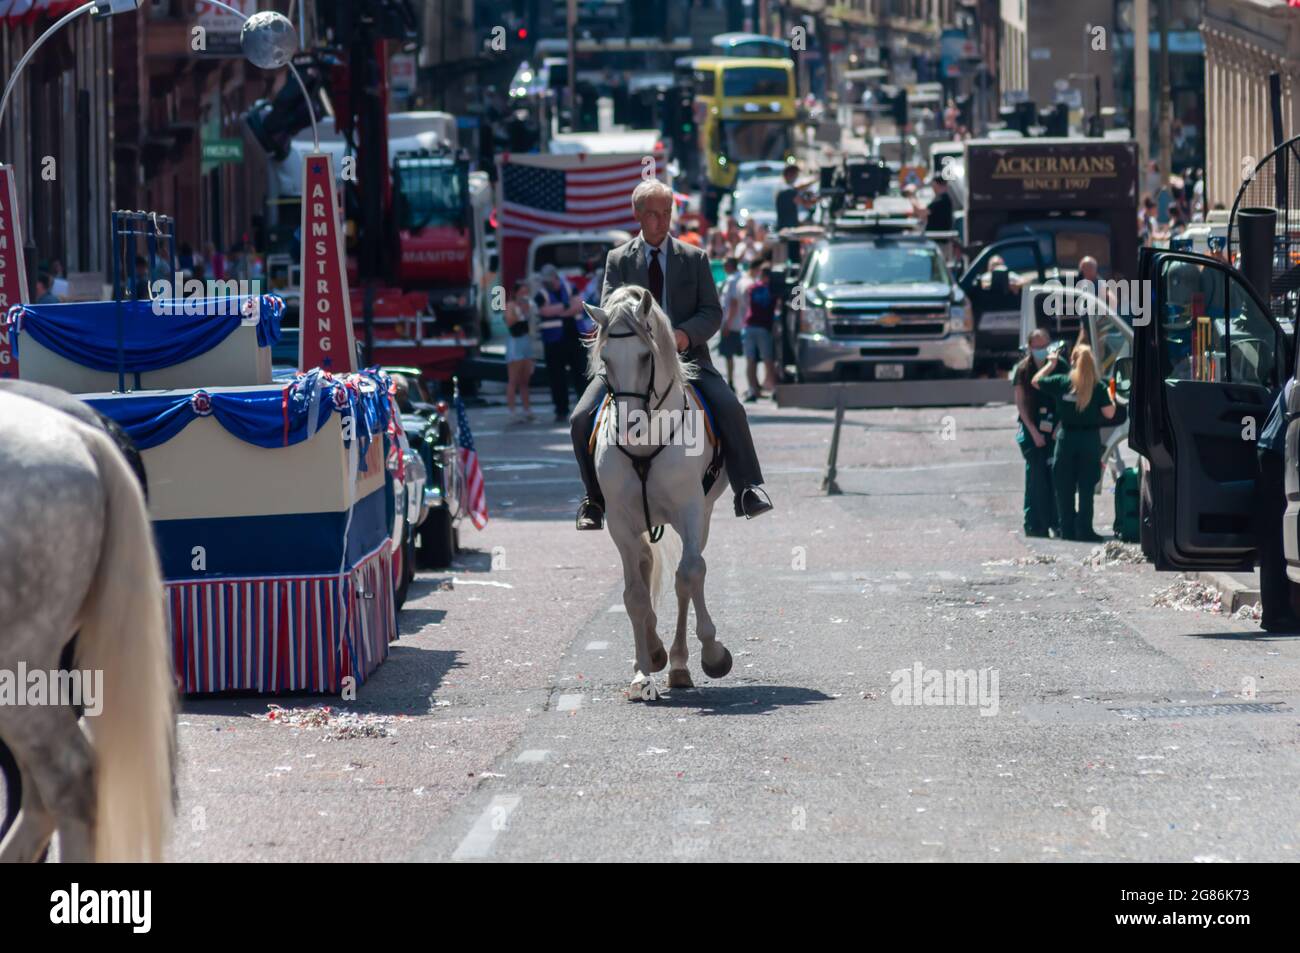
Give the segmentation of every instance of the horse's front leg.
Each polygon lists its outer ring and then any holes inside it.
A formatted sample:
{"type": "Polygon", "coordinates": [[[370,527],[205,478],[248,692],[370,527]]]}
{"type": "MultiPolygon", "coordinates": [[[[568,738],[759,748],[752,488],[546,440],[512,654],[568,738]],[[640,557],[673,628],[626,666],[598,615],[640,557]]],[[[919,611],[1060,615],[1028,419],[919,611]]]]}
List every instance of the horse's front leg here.
{"type": "Polygon", "coordinates": [[[673,524],[682,542],[681,556],[675,574],[674,584],[678,609],[674,639],[669,655],[669,686],[675,688],[689,688],[694,687],[688,668],[689,652],[686,634],[690,603],[695,591],[695,577],[703,572],[702,543],[707,533],[708,511],[701,499],[684,506],[673,524]]]}
{"type": "Polygon", "coordinates": [[[707,540],[712,506],[703,499],[689,509],[679,532],[682,536],[683,544],[682,560],[677,573],[677,588],[679,607],[677,639],[674,643],[675,652],[680,641],[685,658],[685,634],[687,601],[693,602],[696,616],[696,633],[701,643],[701,665],[706,675],[713,680],[727,675],[733,663],[731,654],[716,638],[716,627],[706,606],[704,592],[707,566],[703,554],[704,544],[707,540]]]}
{"type": "Polygon", "coordinates": [[[644,540],[638,532],[621,522],[615,514],[611,513],[608,520],[609,530],[620,552],[624,571],[624,604],[632,627],[635,649],[635,661],[633,677],[629,689],[629,700],[653,700],[659,697],[651,675],[653,671],[653,649],[650,643],[655,623],[649,583],[643,566],[650,557],[648,541],[644,540]]]}
{"type": "Polygon", "coordinates": [[[654,567],[655,557],[653,546],[645,535],[638,534],[637,539],[640,557],[640,569],[647,588],[648,602],[643,631],[650,662],[650,667],[647,674],[660,672],[669,665],[668,654],[657,631],[658,621],[656,607],[658,594],[655,590],[654,567]]]}

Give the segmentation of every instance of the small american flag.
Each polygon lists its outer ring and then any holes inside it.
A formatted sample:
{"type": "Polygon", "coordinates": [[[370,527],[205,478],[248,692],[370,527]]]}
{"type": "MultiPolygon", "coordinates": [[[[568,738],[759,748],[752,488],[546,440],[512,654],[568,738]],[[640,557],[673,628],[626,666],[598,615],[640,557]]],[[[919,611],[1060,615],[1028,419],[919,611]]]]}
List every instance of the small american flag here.
{"type": "MultiPolygon", "coordinates": [[[[501,202],[499,212],[502,237],[532,238],[537,235],[561,231],[623,229],[635,233],[639,227],[633,215],[630,201],[632,192],[641,181],[646,166],[638,156],[624,155],[614,157],[594,156],[584,160],[580,166],[571,167],[574,157],[530,154],[505,157],[501,167],[501,202]]],[[[664,166],[662,154],[655,157],[655,175],[662,177],[664,166]]]]}
{"type": "Polygon", "coordinates": [[[456,393],[454,403],[457,415],[457,442],[462,474],[464,475],[465,506],[476,528],[481,530],[488,521],[483,475],[475,448],[464,403],[460,395],[456,393]]]}

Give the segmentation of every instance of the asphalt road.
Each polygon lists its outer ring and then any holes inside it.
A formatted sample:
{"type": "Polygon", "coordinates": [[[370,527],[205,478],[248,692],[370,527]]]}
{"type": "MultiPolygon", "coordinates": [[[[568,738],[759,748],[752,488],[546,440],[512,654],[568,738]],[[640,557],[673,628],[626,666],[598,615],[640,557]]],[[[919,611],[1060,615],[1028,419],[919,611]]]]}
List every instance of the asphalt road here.
{"type": "MultiPolygon", "coordinates": [[[[387,721],[388,736],[331,740],[327,729],[299,729],[264,719],[269,699],[189,701],[181,716],[180,814],[169,856],[178,860],[1070,860],[1251,861],[1295,859],[1299,846],[1300,640],[1262,634],[1253,622],[1153,606],[1152,592],[1173,581],[1143,565],[1085,566],[1089,545],[1026,539],[1019,533],[1021,471],[1009,407],[849,412],[840,454],[840,497],[819,495],[833,413],[777,409],[765,401],[750,416],[776,511],[750,523],[716,511],[708,557],[708,601],[736,666],[719,682],[704,678],[692,635],[694,690],[667,691],[657,704],[627,701],[632,645],[616,551],[608,536],[571,529],[578,487],[566,429],[549,424],[509,425],[501,406],[474,409],[471,419],[486,472],[491,521],[485,531],[461,530],[466,551],[447,574],[422,574],[401,617],[402,637],[353,703],[310,697],[274,700],[285,707],[327,704],[387,721]],[[982,671],[988,693],[974,704],[896,704],[904,683],[890,673],[982,671]]],[[[1099,498],[1097,529],[1109,527],[1109,492],[1099,498]]],[[[671,631],[673,608],[661,613],[661,635],[671,631]]]]}

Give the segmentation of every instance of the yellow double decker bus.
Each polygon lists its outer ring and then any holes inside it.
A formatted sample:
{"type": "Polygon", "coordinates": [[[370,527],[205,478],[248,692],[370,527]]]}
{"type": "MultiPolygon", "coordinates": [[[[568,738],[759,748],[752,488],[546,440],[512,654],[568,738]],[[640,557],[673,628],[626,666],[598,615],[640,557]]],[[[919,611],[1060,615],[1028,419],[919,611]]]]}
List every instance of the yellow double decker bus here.
{"type": "Polygon", "coordinates": [[[715,220],[720,198],[734,187],[741,163],[755,161],[788,161],[794,158],[794,129],[796,110],[794,63],[788,59],[729,57],[691,59],[694,119],[699,160],[698,181],[703,194],[703,212],[710,221],[715,220]]]}

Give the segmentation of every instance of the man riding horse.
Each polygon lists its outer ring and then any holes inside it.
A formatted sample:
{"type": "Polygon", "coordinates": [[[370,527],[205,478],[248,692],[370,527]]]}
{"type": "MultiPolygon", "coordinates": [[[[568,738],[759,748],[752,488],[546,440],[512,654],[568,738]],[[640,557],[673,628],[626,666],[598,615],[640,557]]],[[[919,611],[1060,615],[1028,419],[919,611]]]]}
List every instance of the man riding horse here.
{"type": "MultiPolygon", "coordinates": [[[[633,212],[642,229],[638,236],[608,252],[601,301],[606,300],[617,287],[630,284],[648,288],[673,324],[678,351],[700,368],[694,384],[708,406],[722,444],[727,475],[733,491],[735,516],[753,518],[773,508],[759,487],[764,483],[744,408],[712,363],[707,342],[720,328],[722,310],[706,254],[700,249],[679,241],[668,234],[672,216],[674,195],[665,183],[652,179],[641,182],[632,193],[633,212]]],[[[595,417],[608,391],[599,377],[591,382],[570,419],[572,439],[586,493],[579,507],[576,522],[577,530],[599,530],[603,527],[604,501],[588,446],[595,417]]]]}

